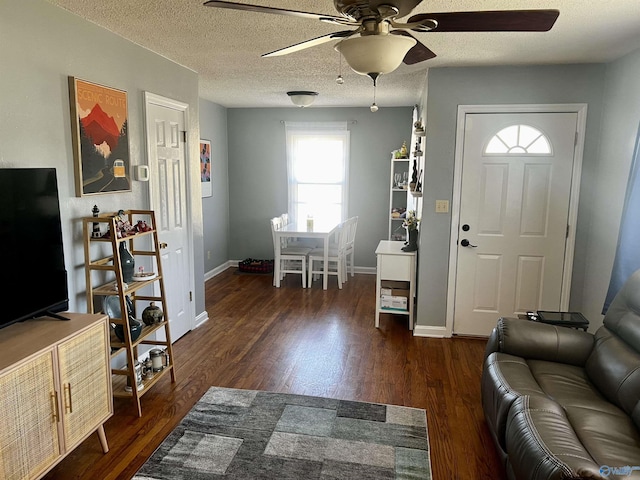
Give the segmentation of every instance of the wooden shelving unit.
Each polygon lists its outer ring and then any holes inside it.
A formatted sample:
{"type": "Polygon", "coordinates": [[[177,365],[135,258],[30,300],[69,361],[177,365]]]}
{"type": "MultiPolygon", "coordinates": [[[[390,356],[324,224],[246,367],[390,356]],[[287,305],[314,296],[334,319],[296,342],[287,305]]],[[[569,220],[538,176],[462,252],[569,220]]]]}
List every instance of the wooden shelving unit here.
{"type": "Polygon", "coordinates": [[[112,324],[123,326],[124,341],[118,340],[112,328],[110,342],[112,360],[123,353],[126,355],[126,367],[122,369],[112,369],[113,397],[131,398],[137,409],[138,416],[142,416],[141,397],[156,383],[168,373],[171,377],[171,382],[175,382],[175,370],[161,262],[161,256],[154,211],[145,210],[128,210],[120,214],[114,213],[83,218],[83,230],[85,262],[87,310],[90,314],[102,311],[102,302],[97,302],[97,297],[118,296],[120,306],[121,318],[109,317],[112,324]],[[143,389],[137,390],[136,383],[135,363],[138,359],[138,348],[141,344],[163,348],[168,355],[167,366],[148,379],[143,379],[143,389]],[[146,258],[151,260],[156,276],[150,279],[125,283],[121,266],[120,242],[128,242],[128,249],[136,259],[146,258]],[[149,326],[144,326],[140,335],[136,340],[132,340],[128,316],[127,297],[133,302],[135,312],[142,312],[143,307],[154,301],[164,312],[163,321],[149,326]],[[122,220],[128,221],[129,225],[134,226],[141,220],[151,228],[146,231],[132,231],[121,237],[118,236],[118,222],[122,220]],[[164,340],[153,339],[152,335],[157,332],[164,332],[164,340]],[[100,231],[101,236],[94,236],[94,226],[100,231]],[[142,294],[150,290],[157,292],[153,294],[142,294]],[[128,390],[124,388],[128,384],[134,387],[128,390]],[[145,247],[139,248],[143,242],[145,247]]]}

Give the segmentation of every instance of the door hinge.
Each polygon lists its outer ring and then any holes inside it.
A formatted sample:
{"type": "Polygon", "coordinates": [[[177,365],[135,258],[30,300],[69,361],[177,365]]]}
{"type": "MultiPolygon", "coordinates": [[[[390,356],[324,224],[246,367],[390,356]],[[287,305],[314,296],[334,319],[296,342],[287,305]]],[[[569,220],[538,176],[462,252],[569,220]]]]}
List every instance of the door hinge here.
{"type": "Polygon", "coordinates": [[[580,133],[576,131],[575,133],[574,142],[574,147],[577,146],[579,134],[580,133]]]}
{"type": "Polygon", "coordinates": [[[189,295],[189,301],[192,302],[193,300],[192,290],[191,292],[190,290],[189,295]]]}
{"type": "Polygon", "coordinates": [[[569,225],[567,225],[566,230],[566,238],[570,237],[569,236],[569,227],[570,229],[569,225]]]}
{"type": "Polygon", "coordinates": [[[187,139],[187,132],[185,131],[181,131],[182,135],[182,141],[186,143],[187,139]]]}

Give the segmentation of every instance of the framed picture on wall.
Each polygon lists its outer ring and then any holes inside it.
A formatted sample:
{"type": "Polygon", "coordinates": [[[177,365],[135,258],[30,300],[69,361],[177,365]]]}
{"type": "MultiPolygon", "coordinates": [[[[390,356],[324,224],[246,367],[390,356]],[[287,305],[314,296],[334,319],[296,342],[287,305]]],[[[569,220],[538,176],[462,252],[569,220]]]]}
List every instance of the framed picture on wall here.
{"type": "Polygon", "coordinates": [[[200,167],[201,181],[202,197],[212,197],[211,159],[211,142],[208,140],[200,139],[200,167]]]}
{"type": "Polygon", "coordinates": [[[88,195],[131,191],[131,176],[128,130],[128,109],[126,92],[72,77],[69,78],[72,135],[74,156],[76,195],[80,197],[88,195]]]}

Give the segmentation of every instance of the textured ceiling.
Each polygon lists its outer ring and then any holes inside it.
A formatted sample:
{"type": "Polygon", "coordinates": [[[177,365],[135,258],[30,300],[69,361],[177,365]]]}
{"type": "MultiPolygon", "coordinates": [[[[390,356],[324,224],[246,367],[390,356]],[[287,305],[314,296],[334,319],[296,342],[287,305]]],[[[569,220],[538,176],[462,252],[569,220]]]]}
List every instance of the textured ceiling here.
{"type": "MultiPolygon", "coordinates": [[[[280,57],[260,58],[261,54],[346,28],[313,20],[286,16],[203,7],[203,0],[48,0],[51,2],[198,73],[201,97],[227,107],[269,107],[292,106],[285,92],[292,90],[311,90],[320,92],[314,106],[369,106],[372,101],[373,89],[370,78],[354,74],[342,60],[343,86],[334,83],[340,67],[340,58],[332,42],[280,57]]],[[[379,77],[376,103],[381,106],[410,106],[418,102],[429,67],[579,63],[608,62],[640,47],[640,0],[602,0],[597,2],[581,0],[523,0],[508,3],[511,9],[559,9],[560,15],[552,30],[544,33],[415,33],[416,37],[437,54],[436,58],[411,66],[402,65],[395,72],[379,77]]],[[[412,13],[490,10],[505,10],[505,0],[424,0],[412,13]]],[[[237,0],[241,2],[326,14],[336,14],[332,0],[309,0],[304,2],[292,0],[237,0]]]]}

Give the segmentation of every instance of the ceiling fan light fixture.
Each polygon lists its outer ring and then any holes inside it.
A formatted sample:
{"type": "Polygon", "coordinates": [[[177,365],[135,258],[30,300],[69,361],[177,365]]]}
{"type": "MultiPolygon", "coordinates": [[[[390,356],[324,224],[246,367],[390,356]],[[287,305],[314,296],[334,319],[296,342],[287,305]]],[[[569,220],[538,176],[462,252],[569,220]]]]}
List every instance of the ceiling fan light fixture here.
{"type": "Polygon", "coordinates": [[[318,96],[318,92],[308,91],[290,91],[286,93],[290,98],[292,103],[299,107],[306,107],[312,104],[315,100],[316,96],[318,96]]]}
{"type": "Polygon", "coordinates": [[[415,38],[399,35],[367,35],[343,39],[335,46],[336,50],[342,54],[349,65],[355,72],[362,75],[385,74],[392,72],[399,67],[408,51],[417,43],[415,38]]]}

